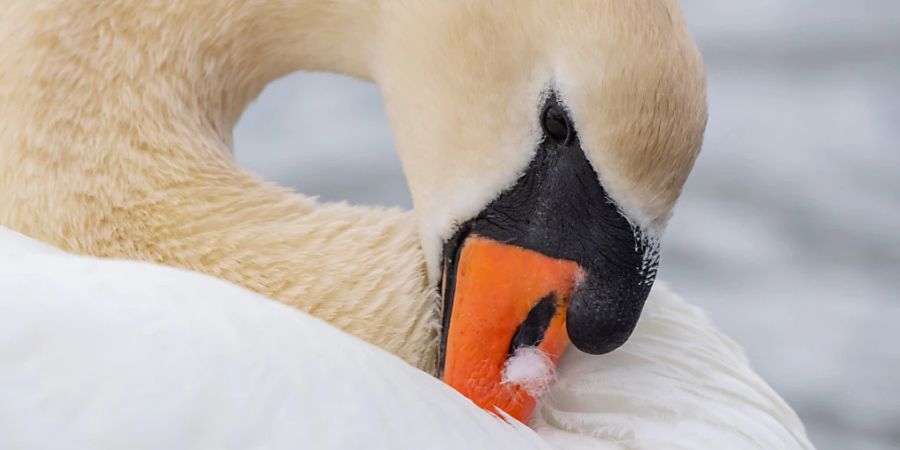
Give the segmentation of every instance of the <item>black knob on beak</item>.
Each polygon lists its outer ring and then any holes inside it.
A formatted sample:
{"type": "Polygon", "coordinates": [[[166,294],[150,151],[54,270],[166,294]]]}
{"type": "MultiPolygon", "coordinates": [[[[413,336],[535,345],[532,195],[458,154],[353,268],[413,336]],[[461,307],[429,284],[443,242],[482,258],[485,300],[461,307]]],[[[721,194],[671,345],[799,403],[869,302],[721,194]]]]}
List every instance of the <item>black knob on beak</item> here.
{"type": "Polygon", "coordinates": [[[595,286],[588,280],[574,292],[568,306],[566,318],[567,332],[573,345],[583,352],[596,355],[606,354],[622,346],[631,335],[640,317],[643,306],[649,293],[650,286],[635,286],[637,289],[617,289],[613,286],[595,286]]]}

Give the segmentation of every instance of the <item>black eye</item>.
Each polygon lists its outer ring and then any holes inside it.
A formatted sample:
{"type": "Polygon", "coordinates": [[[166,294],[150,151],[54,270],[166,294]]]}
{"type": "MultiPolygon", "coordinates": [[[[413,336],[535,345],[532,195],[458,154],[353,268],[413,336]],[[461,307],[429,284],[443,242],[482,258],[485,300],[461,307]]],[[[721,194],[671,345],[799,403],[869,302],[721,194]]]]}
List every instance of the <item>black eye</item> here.
{"type": "Polygon", "coordinates": [[[552,104],[544,110],[542,118],[542,127],[547,136],[557,143],[564,144],[568,142],[572,132],[572,127],[569,121],[568,116],[564,110],[558,104],[552,104]]]}

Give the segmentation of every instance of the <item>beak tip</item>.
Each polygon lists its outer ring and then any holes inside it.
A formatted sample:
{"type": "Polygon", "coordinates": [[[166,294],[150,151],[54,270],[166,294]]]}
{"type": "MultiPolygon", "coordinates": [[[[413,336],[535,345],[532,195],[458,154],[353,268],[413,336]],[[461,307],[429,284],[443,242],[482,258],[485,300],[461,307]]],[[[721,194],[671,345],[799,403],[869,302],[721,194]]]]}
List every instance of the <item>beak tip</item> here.
{"type": "Polygon", "coordinates": [[[616,335],[611,335],[606,333],[602,333],[602,337],[598,337],[589,335],[585,336],[569,327],[568,330],[572,344],[579,350],[585,353],[593,355],[601,355],[609,353],[619,348],[627,341],[630,336],[630,331],[616,335]]]}
{"type": "Polygon", "coordinates": [[[586,292],[578,290],[574,295],[566,313],[566,328],[571,343],[580,351],[594,355],[601,355],[612,352],[622,346],[630,337],[640,317],[644,301],[605,301],[594,299],[583,298],[586,292]]]}

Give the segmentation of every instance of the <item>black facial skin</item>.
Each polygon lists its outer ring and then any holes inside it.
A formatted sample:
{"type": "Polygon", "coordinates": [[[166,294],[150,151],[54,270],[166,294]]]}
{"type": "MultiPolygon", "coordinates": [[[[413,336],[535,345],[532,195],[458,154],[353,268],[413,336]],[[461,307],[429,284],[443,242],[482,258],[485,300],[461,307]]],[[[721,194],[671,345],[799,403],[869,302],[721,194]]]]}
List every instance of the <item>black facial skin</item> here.
{"type": "Polygon", "coordinates": [[[443,324],[439,368],[443,368],[443,357],[452,308],[457,264],[462,245],[469,233],[538,252],[550,257],[574,261],[585,271],[586,276],[573,293],[567,309],[567,332],[573,344],[582,351],[592,354],[605,354],[621,346],[632,333],[654,281],[658,259],[656,244],[644,238],[640,230],[631,225],[608,196],[582,149],[573,123],[555,94],[547,99],[541,114],[544,136],[531,163],[515,185],[506,190],[476,217],[463,224],[452,239],[445,244],[443,262],[445,273],[443,324]]]}

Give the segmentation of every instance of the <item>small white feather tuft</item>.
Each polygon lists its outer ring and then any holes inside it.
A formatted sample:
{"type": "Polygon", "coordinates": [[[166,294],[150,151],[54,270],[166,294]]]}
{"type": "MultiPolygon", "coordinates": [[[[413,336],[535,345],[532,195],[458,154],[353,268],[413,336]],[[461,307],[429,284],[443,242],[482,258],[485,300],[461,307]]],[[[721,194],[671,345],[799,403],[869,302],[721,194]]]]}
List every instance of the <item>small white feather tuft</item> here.
{"type": "Polygon", "coordinates": [[[524,347],[516,350],[505,364],[502,376],[502,385],[518,385],[535,398],[539,398],[550,386],[556,380],[556,373],[555,366],[548,355],[537,347],[524,347]]]}

